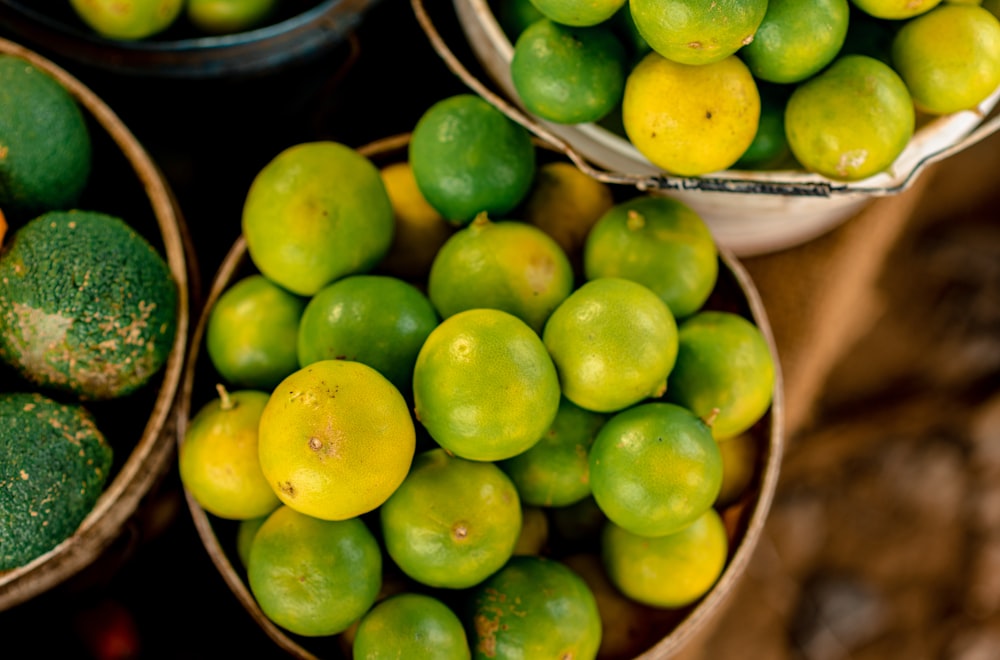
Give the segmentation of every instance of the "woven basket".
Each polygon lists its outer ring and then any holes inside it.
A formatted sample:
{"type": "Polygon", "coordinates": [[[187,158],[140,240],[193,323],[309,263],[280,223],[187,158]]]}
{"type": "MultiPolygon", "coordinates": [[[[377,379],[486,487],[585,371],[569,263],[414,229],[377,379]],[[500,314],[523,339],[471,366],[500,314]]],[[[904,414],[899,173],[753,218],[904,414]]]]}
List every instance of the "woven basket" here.
{"type": "Polygon", "coordinates": [[[87,209],[117,213],[163,254],[179,289],[177,333],[166,362],[157,376],[126,401],[99,403],[98,423],[105,435],[116,440],[116,459],[104,491],[74,534],[47,553],[21,567],[0,574],[0,610],[8,609],[52,588],[89,566],[119,537],[143,498],[172,466],[175,448],[173,434],[174,410],[187,347],[189,327],[189,286],[197,276],[187,231],[173,195],[161,172],[132,134],[107,105],[74,77],[37,53],[11,41],[0,39],[0,53],[20,57],[60,82],[78,102],[91,129],[94,166],[85,194],[90,202],[95,202],[94,189],[110,206],[87,209]],[[131,449],[125,456],[122,444],[131,449]]]}
{"type": "MultiPolygon", "coordinates": [[[[783,394],[779,367],[771,408],[751,431],[758,450],[758,460],[751,483],[740,500],[723,511],[731,541],[727,566],[713,589],[693,606],[677,611],[664,611],[654,635],[659,641],[639,657],[646,658],[668,658],[685,649],[719,612],[736,586],[760,538],[776,487],[783,449],[783,394]]],[[[295,657],[306,659],[325,657],[338,653],[337,646],[326,640],[306,639],[289,634],[270,621],[257,605],[246,583],[246,574],[235,550],[236,523],[211,516],[187,493],[187,501],[195,526],[212,561],[238,602],[280,648],[295,657]]],[[[214,388],[217,377],[204,349],[204,335],[211,308],[226,289],[241,278],[257,272],[248,256],[245,240],[241,236],[235,242],[215,276],[207,296],[202,314],[194,329],[178,406],[178,442],[182,443],[189,417],[217,394],[214,388]]],[[[718,284],[706,307],[730,310],[751,319],[763,332],[769,343],[776,365],[778,360],[768,319],[756,289],[744,269],[728,251],[722,249],[718,284]]],[[[358,150],[380,167],[406,159],[409,133],[387,138],[362,147],[358,150]]]]}

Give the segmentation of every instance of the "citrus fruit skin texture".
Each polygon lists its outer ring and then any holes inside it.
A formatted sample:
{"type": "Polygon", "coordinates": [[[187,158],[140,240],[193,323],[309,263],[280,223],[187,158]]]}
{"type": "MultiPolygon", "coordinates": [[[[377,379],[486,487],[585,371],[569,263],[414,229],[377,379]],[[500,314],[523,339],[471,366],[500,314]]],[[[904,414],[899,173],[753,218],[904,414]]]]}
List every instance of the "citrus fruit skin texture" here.
{"type": "Polygon", "coordinates": [[[386,549],[396,564],[411,578],[427,586],[450,589],[464,589],[477,584],[502,567],[512,555],[520,533],[522,522],[521,504],[514,484],[494,463],[471,461],[450,455],[440,447],[418,454],[409,475],[378,512],[386,549]]]}
{"type": "Polygon", "coordinates": [[[592,492],[598,505],[611,521],[638,536],[656,537],[674,533],[690,524],[712,506],[721,488],[723,463],[718,447],[707,424],[687,409],[670,403],[653,402],[639,405],[618,413],[607,422],[596,437],[589,456],[592,492]]]}
{"type": "Polygon", "coordinates": [[[460,619],[446,604],[431,596],[419,593],[398,593],[379,602],[361,619],[354,638],[352,658],[373,660],[407,658],[438,658],[442,660],[467,660],[471,655],[465,631],[460,619]]]}
{"type": "Polygon", "coordinates": [[[491,221],[483,213],[469,225],[456,232],[442,247],[433,261],[427,283],[428,297],[443,319],[462,311],[478,308],[500,309],[516,316],[537,332],[541,331],[550,314],[573,290],[574,276],[568,257],[556,241],[539,228],[524,222],[512,220],[491,221]]]}
{"type": "Polygon", "coordinates": [[[766,13],[751,42],[739,50],[739,55],[757,79],[777,83],[795,83],[814,75],[835,58],[843,45],[848,30],[850,10],[849,0],[815,0],[811,2],[798,2],[794,0],[768,0],[766,13]]]}
{"type": "Polygon", "coordinates": [[[439,445],[458,456],[472,460],[493,461],[509,458],[532,447],[549,428],[557,413],[560,396],[559,381],[555,366],[539,336],[523,321],[504,311],[484,308],[464,311],[445,319],[428,337],[418,355],[414,370],[413,392],[417,419],[439,445]]]}
{"type": "Polygon", "coordinates": [[[677,328],[675,319],[662,299],[643,285],[626,279],[609,277],[590,280],[579,287],[553,312],[545,326],[542,337],[556,367],[564,396],[578,406],[596,412],[616,412],[647,398],[662,395],[677,355],[677,328]]]}
{"type": "Polygon", "coordinates": [[[274,389],[261,415],[258,442],[261,470],[282,502],[299,512],[325,520],[344,520],[370,511],[382,504],[404,479],[410,467],[415,450],[415,431],[406,400],[394,386],[373,368],[358,362],[325,359],[304,367],[289,376],[274,389]]]}
{"type": "Polygon", "coordinates": [[[583,27],[596,25],[610,19],[620,8],[626,4],[626,0],[595,0],[584,2],[577,0],[530,0],[533,5],[546,17],[555,22],[570,26],[583,27]]]}
{"type": "Polygon", "coordinates": [[[454,230],[454,226],[447,222],[436,209],[427,202],[418,188],[409,161],[387,164],[380,172],[394,211],[395,225],[393,240],[388,252],[378,266],[380,272],[411,281],[425,279],[437,252],[454,230]]]}
{"type": "Polygon", "coordinates": [[[221,294],[209,313],[206,329],[206,351],[214,367],[228,384],[240,387],[270,390],[280,381],[300,367],[295,349],[301,317],[308,301],[289,292],[261,275],[252,274],[234,283],[221,294]]]}
{"type": "Polygon", "coordinates": [[[632,17],[640,34],[654,51],[675,62],[691,65],[702,65],[721,61],[752,41],[754,34],[764,18],[768,4],[767,0],[719,0],[709,3],[698,0],[630,0],[629,5],[632,17]]]}
{"type": "Polygon", "coordinates": [[[131,41],[144,39],[161,32],[170,26],[182,12],[185,4],[183,0],[105,0],[70,0],[71,5],[76,13],[89,27],[102,36],[116,40],[131,41]]]}
{"type": "Polygon", "coordinates": [[[590,485],[588,452],[598,431],[607,419],[607,415],[582,409],[563,397],[551,427],[534,446],[522,453],[497,463],[513,481],[523,502],[530,505],[550,507],[568,506],[581,500],[590,494],[590,485]]]}
{"type": "Polygon", "coordinates": [[[747,430],[765,414],[771,404],[776,378],[776,365],[766,338],[758,327],[735,313],[707,310],[695,315],[681,323],[678,330],[678,356],[669,380],[665,398],[687,408],[703,419],[710,420],[712,433],[719,440],[733,437],[747,430]]]}
{"type": "Polygon", "coordinates": [[[479,96],[471,94],[459,94],[436,102],[421,115],[413,129],[408,150],[409,161],[419,189],[427,201],[453,224],[466,225],[483,210],[493,217],[503,216],[519,204],[530,189],[536,169],[536,154],[529,132],[479,96]]]}
{"type": "Polygon", "coordinates": [[[326,521],[301,513],[282,505],[268,516],[255,535],[249,553],[247,572],[249,587],[260,608],[272,622],[293,633],[308,637],[330,636],[343,631],[370,609],[375,602],[381,585],[382,557],[378,542],[363,522],[357,518],[340,521],[326,521]]]}
{"type": "Polygon", "coordinates": [[[850,0],[853,4],[866,13],[876,18],[889,19],[907,19],[924,13],[939,5],[942,0],[850,0]]]}
{"type": "Polygon", "coordinates": [[[428,297],[414,285],[391,276],[362,274],[345,277],[328,285],[311,298],[303,313],[296,341],[299,365],[304,366],[322,360],[337,359],[361,362],[377,370],[402,392],[408,392],[411,386],[413,367],[418,353],[425,339],[438,323],[438,316],[428,297]]]}
{"type": "Polygon", "coordinates": [[[785,128],[791,151],[804,168],[835,180],[849,181],[860,180],[887,170],[907,145],[914,132],[915,116],[913,101],[903,81],[893,69],[879,60],[863,55],[843,55],[818,74],[798,84],[788,100],[785,113],[785,128]]]}
{"type": "Polygon", "coordinates": [[[586,277],[591,280],[603,277],[619,277],[640,283],[654,292],[667,304],[676,320],[687,317],[702,307],[714,288],[718,274],[718,248],[707,225],[698,213],[679,200],[660,195],[646,195],[618,204],[602,216],[589,233],[584,250],[584,269],[586,277]]]}
{"type": "Polygon", "coordinates": [[[892,63],[908,88],[917,108],[929,114],[942,115],[974,108],[1000,86],[1000,21],[987,10],[975,5],[944,4],[926,13],[908,20],[897,32],[892,44],[892,63]]]}
{"type": "Polygon", "coordinates": [[[738,160],[754,139],[760,115],[760,96],[755,80],[746,65],[735,54],[710,64],[695,66],[676,63],[654,52],[646,55],[631,71],[626,81],[622,104],[622,120],[627,137],[639,152],[657,167],[681,176],[696,176],[726,169],[738,160]]]}
{"type": "Polygon", "coordinates": [[[270,280],[296,294],[310,297],[329,283],[345,275],[369,271],[385,256],[392,242],[395,221],[391,202],[378,170],[370,160],[346,145],[328,141],[295,144],[281,152],[258,172],[250,186],[242,212],[242,227],[249,255],[261,273],[270,280]]]}
{"type": "Polygon", "coordinates": [[[471,630],[470,639],[473,657],[479,659],[506,658],[595,658],[601,640],[601,621],[595,598],[588,585],[578,574],[561,562],[542,557],[524,555],[514,557],[498,572],[473,589],[471,611],[466,614],[466,627],[471,630]]]}
{"type": "Polygon", "coordinates": [[[92,142],[84,116],[78,104],[68,90],[45,72],[19,57],[5,54],[0,56],[0,142],[5,155],[0,161],[0,206],[13,227],[45,211],[70,208],[77,203],[89,179],[92,165],[92,142]]]}
{"type": "Polygon", "coordinates": [[[261,517],[275,510],[281,503],[261,471],[258,455],[258,426],[261,414],[269,398],[269,393],[255,390],[241,390],[230,393],[222,389],[220,397],[205,404],[190,421],[178,453],[179,474],[183,485],[200,506],[210,513],[222,518],[238,520],[261,517]]]}
{"type": "Polygon", "coordinates": [[[693,603],[706,594],[717,581],[725,566],[728,550],[728,538],[722,519],[715,509],[709,508],[699,518],[678,532],[657,538],[648,538],[636,535],[612,523],[607,524],[602,535],[601,544],[602,559],[610,580],[622,593],[637,602],[660,608],[679,608],[693,603]]]}
{"type": "Polygon", "coordinates": [[[510,69],[513,84],[521,100],[529,111],[543,119],[562,124],[596,122],[613,110],[620,100],[626,77],[626,53],[623,45],[609,26],[575,28],[544,19],[525,28],[515,43],[510,69]]]}

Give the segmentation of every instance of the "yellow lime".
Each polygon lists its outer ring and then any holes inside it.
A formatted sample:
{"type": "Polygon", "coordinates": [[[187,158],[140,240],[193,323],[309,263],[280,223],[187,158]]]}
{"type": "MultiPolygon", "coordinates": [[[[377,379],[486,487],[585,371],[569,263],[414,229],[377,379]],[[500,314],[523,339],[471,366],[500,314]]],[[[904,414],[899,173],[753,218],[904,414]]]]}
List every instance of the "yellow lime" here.
{"type": "Polygon", "coordinates": [[[666,399],[685,407],[709,422],[715,439],[723,439],[733,437],[749,429],[767,412],[773,398],[777,367],[766,338],[760,329],[750,321],[734,312],[705,310],[682,322],[678,328],[679,348],[675,366],[669,378],[666,399]]]}
{"type": "Polygon", "coordinates": [[[298,144],[283,150],[256,174],[246,197],[242,213],[242,228],[250,258],[264,276],[297,295],[311,296],[327,284],[345,275],[368,271],[382,259],[392,243],[394,226],[392,205],[378,169],[372,162],[352,148],[336,142],[319,141],[298,144]]]}
{"type": "Polygon", "coordinates": [[[210,311],[206,327],[206,351],[214,367],[227,383],[234,386],[269,390],[299,367],[295,348],[301,316],[308,301],[286,290],[259,274],[243,277],[223,291],[210,311]]]}
{"type": "Polygon", "coordinates": [[[658,295],[641,284],[621,278],[600,278],[589,281],[578,288],[553,312],[545,326],[542,337],[558,371],[563,395],[578,407],[597,412],[615,412],[648,398],[662,395],[677,355],[677,333],[676,322],[668,307],[658,295]]]}
{"type": "Polygon", "coordinates": [[[339,360],[325,360],[308,365],[290,375],[275,388],[261,415],[258,441],[261,470],[281,500],[295,510],[324,520],[344,520],[374,510],[386,500],[404,479],[410,467],[415,450],[415,430],[406,400],[390,382],[373,368],[358,362],[339,360]]]}
{"type": "Polygon", "coordinates": [[[759,451],[756,440],[752,434],[746,433],[733,437],[718,441],[723,463],[723,476],[722,485],[715,504],[720,507],[725,507],[738,501],[748,488],[755,474],[759,451]]]}
{"type": "Polygon", "coordinates": [[[459,94],[437,101],[421,115],[412,132],[408,151],[409,161],[419,189],[426,200],[451,223],[465,225],[481,212],[499,217],[514,209],[524,198],[531,186],[536,168],[535,148],[528,130],[508,117],[481,97],[473,94],[459,94]]]}
{"type": "Polygon", "coordinates": [[[552,311],[571,293],[574,283],[572,267],[567,256],[558,243],[538,227],[521,221],[493,221],[481,213],[471,224],[458,231],[442,246],[433,262],[427,284],[429,299],[442,318],[447,318],[459,312],[477,308],[491,308],[506,311],[523,321],[539,333],[552,311]]]}
{"type": "Polygon", "coordinates": [[[379,271],[408,280],[422,280],[426,278],[435,255],[454,230],[454,226],[445,221],[442,215],[426,201],[418,187],[409,162],[405,161],[388,165],[379,170],[394,209],[395,225],[393,241],[388,252],[379,265],[379,271]]]}
{"type": "Polygon", "coordinates": [[[609,25],[599,25],[591,27],[571,27],[543,18],[527,27],[516,40],[510,65],[511,80],[520,99],[528,111],[545,120],[561,124],[595,123],[612,111],[621,101],[627,71],[625,48],[609,25]]]}
{"type": "Polygon", "coordinates": [[[386,550],[399,568],[413,579],[427,586],[451,589],[463,589],[477,584],[496,571],[511,557],[521,530],[522,520],[521,505],[513,482],[492,462],[470,461],[450,454],[438,447],[416,455],[410,474],[379,510],[382,533],[386,550]]]}
{"type": "Polygon", "coordinates": [[[414,285],[397,278],[385,275],[364,274],[345,277],[326,286],[310,299],[301,317],[297,339],[298,363],[304,366],[323,360],[336,359],[360,362],[374,368],[402,392],[408,392],[412,382],[413,365],[424,340],[437,325],[438,316],[427,296],[414,285]]]}
{"type": "Polygon", "coordinates": [[[694,66],[674,62],[654,52],[647,55],[634,67],[627,80],[622,102],[622,120],[628,138],[638,151],[656,166],[678,175],[695,176],[723,170],[735,163],[751,144],[756,133],[760,111],[760,97],[754,78],[745,64],[735,54],[710,64],[694,66]]]}
{"type": "Polygon", "coordinates": [[[574,504],[590,494],[590,483],[588,453],[597,433],[608,417],[579,407],[563,397],[551,427],[536,444],[526,451],[498,463],[513,481],[523,502],[534,506],[559,507],[574,504]]]}
{"type": "Polygon", "coordinates": [[[472,460],[493,461],[505,459],[525,451],[535,444],[549,428],[557,413],[560,396],[559,381],[555,366],[539,336],[525,323],[509,313],[494,309],[474,309],[458,313],[444,320],[428,337],[418,355],[414,370],[413,391],[416,417],[438,444],[458,456],[472,460]]]}
{"type": "Polygon", "coordinates": [[[977,5],[943,4],[928,12],[909,20],[899,29],[892,43],[892,62],[909,91],[917,108],[929,114],[940,115],[974,109],[1000,86],[1000,20],[987,10],[977,5]]]}
{"type": "Polygon", "coordinates": [[[721,488],[723,464],[719,449],[709,427],[689,410],[674,404],[654,402],[639,405],[614,415],[598,433],[590,452],[591,485],[595,501],[611,521],[637,535],[655,537],[674,533],[690,524],[712,506],[721,488]]]}
{"type": "Polygon", "coordinates": [[[639,32],[652,49],[664,57],[678,63],[700,65],[721,61],[752,41],[756,31],[764,18],[769,0],[716,0],[709,2],[698,0],[630,0],[629,5],[632,17],[639,32]]]}
{"type": "Polygon", "coordinates": [[[465,660],[471,657],[467,636],[461,621],[451,608],[437,598],[426,594],[412,592],[395,594],[377,603],[361,620],[355,634],[353,645],[353,657],[368,660],[393,660],[405,658],[435,658],[441,660],[465,660]]]}
{"type": "Polygon", "coordinates": [[[634,534],[613,523],[607,525],[602,536],[601,552],[602,560],[610,580],[624,594],[637,602],[660,608],[678,608],[690,605],[706,594],[718,580],[726,564],[728,549],[728,538],[723,521],[715,509],[709,508],[689,525],[675,533],[655,538],[649,538],[634,534]]]}
{"type": "Polygon", "coordinates": [[[866,55],[845,55],[838,58],[828,67],[811,78],[798,84],[788,100],[785,113],[785,129],[791,151],[797,160],[808,170],[835,180],[853,181],[873,176],[888,169],[907,145],[913,134],[915,123],[914,104],[905,84],[896,72],[885,63],[866,55]]]}
{"type": "Polygon", "coordinates": [[[382,556],[378,542],[364,522],[357,518],[340,521],[325,521],[296,511],[286,506],[281,506],[271,514],[258,530],[251,545],[247,571],[250,590],[264,614],[277,625],[293,633],[308,637],[330,636],[342,632],[372,607],[381,586],[382,556]]]}
{"type": "Polygon", "coordinates": [[[768,0],[766,13],[751,42],[739,50],[739,56],[757,79],[778,83],[793,83],[801,81],[817,73],[837,56],[845,40],[849,23],[850,5],[848,0],[814,0],[810,2],[799,2],[795,0],[768,0]]]}
{"type": "Polygon", "coordinates": [[[203,509],[221,518],[240,520],[267,515],[281,504],[261,470],[258,458],[258,423],[269,396],[267,392],[243,390],[230,393],[219,386],[220,396],[204,405],[190,421],[178,451],[179,475],[186,490],[203,509]]]}
{"type": "Polygon", "coordinates": [[[701,216],[686,204],[676,199],[661,195],[643,195],[618,204],[604,214],[591,230],[584,248],[584,271],[587,278],[618,277],[640,283],[655,293],[667,304],[676,320],[687,317],[700,309],[714,289],[718,274],[718,249],[713,236],[701,216]]]}

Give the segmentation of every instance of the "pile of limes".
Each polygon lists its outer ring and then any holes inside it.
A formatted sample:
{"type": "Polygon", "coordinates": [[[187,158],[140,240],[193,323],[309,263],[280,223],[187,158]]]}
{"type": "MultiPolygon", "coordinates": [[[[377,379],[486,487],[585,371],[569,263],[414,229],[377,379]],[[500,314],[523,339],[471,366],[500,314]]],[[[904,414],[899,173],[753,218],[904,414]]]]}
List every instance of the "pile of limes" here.
{"type": "Polygon", "coordinates": [[[973,0],[717,0],[491,0],[498,21],[513,43],[510,76],[520,102],[536,117],[559,124],[596,122],[626,138],[652,164],[676,175],[697,176],[729,169],[804,169],[838,181],[860,180],[889,170],[924,119],[976,108],[1000,87],[1000,23],[997,4],[973,0]]]}
{"type": "Polygon", "coordinates": [[[664,196],[620,195],[532,143],[527,131],[478,96],[462,94],[432,104],[413,128],[406,157],[380,168],[359,151],[335,142],[308,142],[285,149],[258,173],[245,199],[241,226],[254,272],[228,284],[207,314],[205,350],[220,380],[216,396],[192,417],[179,451],[180,477],[196,503],[218,518],[239,521],[236,543],[250,589],[266,617],[301,638],[335,637],[353,657],[481,657],[596,657],[641,651],[666,633],[646,624],[652,616],[690,606],[712,589],[726,564],[736,531],[722,522],[724,508],[742,497],[756,470],[762,426],[772,401],[777,368],[764,333],[730,301],[718,300],[720,253],[698,214],[664,196]]]}

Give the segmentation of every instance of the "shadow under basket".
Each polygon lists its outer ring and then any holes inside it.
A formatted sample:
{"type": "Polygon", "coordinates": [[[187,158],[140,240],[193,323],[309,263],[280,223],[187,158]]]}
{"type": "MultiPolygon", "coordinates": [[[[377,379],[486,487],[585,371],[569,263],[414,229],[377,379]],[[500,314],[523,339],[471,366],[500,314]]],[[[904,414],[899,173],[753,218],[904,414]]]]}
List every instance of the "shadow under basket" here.
{"type": "MultiPolygon", "coordinates": [[[[768,318],[759,296],[749,276],[733,256],[721,248],[718,283],[704,308],[731,311],[751,320],[760,328],[768,342],[776,367],[776,380],[771,407],[750,431],[757,455],[751,480],[740,498],[720,511],[728,531],[730,544],[726,567],[712,589],[693,605],[678,610],[657,610],[650,618],[649,644],[638,658],[664,658],[674,656],[689,647],[698,634],[708,630],[710,623],[721,611],[740,580],[759,541],[777,484],[784,443],[782,411],[783,397],[780,368],[768,318]]],[[[238,521],[219,519],[206,511],[185,491],[188,506],[198,533],[211,560],[238,602],[277,646],[294,657],[306,659],[344,656],[344,648],[336,643],[335,638],[305,638],[287,632],[270,621],[257,604],[247,584],[245,569],[236,550],[235,540],[238,521]]],[[[244,237],[239,236],[227,254],[210,287],[201,316],[193,331],[178,407],[178,444],[182,445],[189,418],[216,395],[215,384],[219,378],[204,349],[205,331],[212,307],[229,286],[246,276],[258,273],[249,257],[244,237]]],[[[387,137],[357,149],[379,167],[406,160],[410,134],[387,137]]],[[[562,158],[555,150],[545,157],[562,158]]]]}
{"type": "MultiPolygon", "coordinates": [[[[88,88],[55,64],[22,45],[0,38],[0,54],[17,57],[52,76],[77,100],[90,130],[94,163],[93,172],[77,208],[103,212],[122,218],[162,254],[178,287],[177,331],[165,364],[149,382],[125,399],[84,403],[114,450],[114,461],[104,490],[76,531],[53,549],[22,566],[0,574],[0,611],[9,609],[60,585],[92,564],[123,532],[142,501],[171,467],[176,445],[173,435],[175,419],[174,411],[188,343],[191,281],[197,278],[193,254],[184,222],[170,188],[155,163],[113,111],[88,88]]],[[[37,388],[16,378],[14,382],[4,381],[5,391],[32,391],[37,388]]]]}

